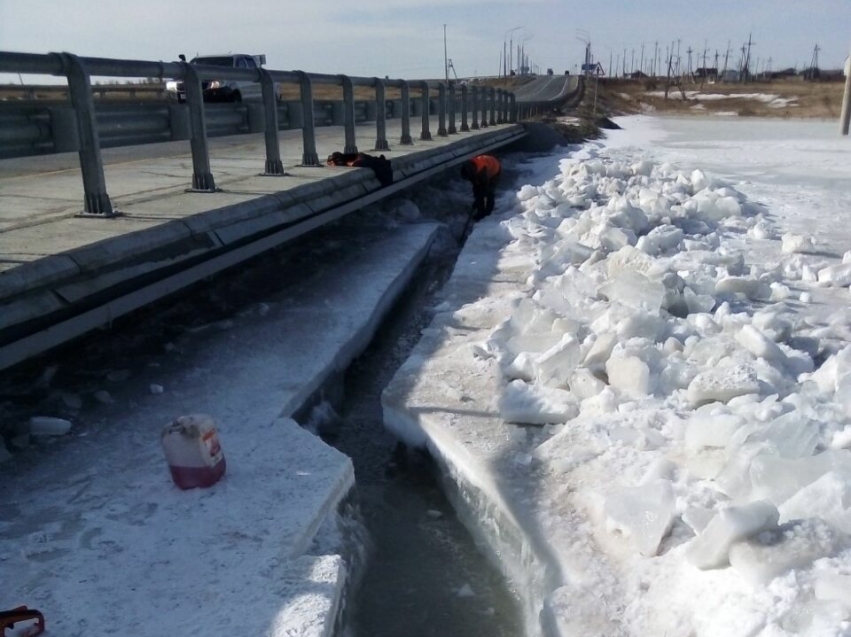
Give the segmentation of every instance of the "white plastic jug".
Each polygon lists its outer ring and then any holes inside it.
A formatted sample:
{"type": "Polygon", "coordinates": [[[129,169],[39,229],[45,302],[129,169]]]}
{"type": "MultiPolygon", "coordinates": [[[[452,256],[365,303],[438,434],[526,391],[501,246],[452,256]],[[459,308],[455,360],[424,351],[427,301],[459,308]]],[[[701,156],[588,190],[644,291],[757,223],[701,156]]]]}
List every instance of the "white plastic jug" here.
{"type": "Polygon", "coordinates": [[[173,481],[180,489],[205,488],[216,483],[225,473],[226,464],[215,424],[211,417],[203,414],[195,414],[179,417],[163,429],[161,440],[173,481]]]}

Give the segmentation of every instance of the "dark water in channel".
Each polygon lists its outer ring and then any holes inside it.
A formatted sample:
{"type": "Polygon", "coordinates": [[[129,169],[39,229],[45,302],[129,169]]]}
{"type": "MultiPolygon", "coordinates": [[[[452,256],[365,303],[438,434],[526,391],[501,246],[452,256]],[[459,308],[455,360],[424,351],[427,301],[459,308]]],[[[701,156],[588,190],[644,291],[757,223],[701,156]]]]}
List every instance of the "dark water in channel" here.
{"type": "Polygon", "coordinates": [[[426,454],[415,451],[398,452],[395,439],[383,429],[380,394],[411,350],[430,317],[427,312],[428,300],[438,281],[447,277],[451,265],[450,255],[444,255],[435,263],[427,264],[379,331],[380,336],[346,373],[343,403],[339,406],[340,426],[325,440],[352,458],[355,469],[359,508],[370,538],[370,549],[362,579],[348,602],[345,637],[519,637],[522,633],[519,605],[500,573],[482,553],[455,514],[440,485],[438,469],[426,454]]]}

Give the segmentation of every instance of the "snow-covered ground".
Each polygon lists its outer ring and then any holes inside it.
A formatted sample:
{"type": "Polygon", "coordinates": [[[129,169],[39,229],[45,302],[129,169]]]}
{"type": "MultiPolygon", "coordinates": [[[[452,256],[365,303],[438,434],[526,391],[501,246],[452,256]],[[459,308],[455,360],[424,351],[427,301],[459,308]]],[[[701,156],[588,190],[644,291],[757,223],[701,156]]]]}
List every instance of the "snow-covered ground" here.
{"type": "MultiPolygon", "coordinates": [[[[709,93],[691,90],[692,91],[684,91],[685,99],[701,101],[715,101],[733,99],[738,99],[755,101],[764,103],[773,108],[783,108],[789,106],[796,106],[797,98],[783,98],[775,94],[757,93],[709,93]]],[[[673,89],[668,92],[668,98],[675,99],[683,99],[683,93],[676,89],[673,89]]],[[[647,93],[646,96],[657,97],[665,97],[665,91],[653,91],[647,93]]]]}
{"type": "Polygon", "coordinates": [[[666,119],[637,116],[617,120],[625,129],[560,156],[540,157],[527,164],[522,187],[500,199],[495,215],[477,225],[459,260],[432,325],[384,394],[385,425],[410,444],[428,446],[444,467],[458,507],[490,547],[525,598],[529,634],[748,637],[851,635],[851,316],[848,308],[851,279],[851,148],[832,122],[666,119]]]}

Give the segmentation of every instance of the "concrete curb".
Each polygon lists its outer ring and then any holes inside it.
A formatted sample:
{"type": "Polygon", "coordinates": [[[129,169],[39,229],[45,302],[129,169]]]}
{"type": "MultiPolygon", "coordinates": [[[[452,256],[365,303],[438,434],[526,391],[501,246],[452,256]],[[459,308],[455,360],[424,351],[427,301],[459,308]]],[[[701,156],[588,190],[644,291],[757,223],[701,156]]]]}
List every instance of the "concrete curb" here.
{"type": "MultiPolygon", "coordinates": [[[[279,235],[283,242],[359,208],[393,194],[454,165],[475,154],[509,144],[526,134],[521,125],[514,125],[438,147],[392,159],[395,183],[383,189],[369,169],[349,169],[320,180],[239,203],[222,207],[94,243],[18,266],[0,275],[0,370],[58,344],[62,340],[56,333],[56,325],[88,311],[87,328],[80,328],[66,340],[136,307],[114,302],[137,289],[264,238],[279,235]],[[24,338],[30,338],[30,344],[13,355],[4,355],[3,349],[24,338]],[[41,346],[33,335],[52,330],[52,336],[41,346]],[[113,306],[109,311],[92,311],[107,305],[113,306]]],[[[183,283],[166,286],[172,292],[197,280],[188,276],[183,283]]],[[[235,263],[211,269],[216,272],[235,263]]]]}

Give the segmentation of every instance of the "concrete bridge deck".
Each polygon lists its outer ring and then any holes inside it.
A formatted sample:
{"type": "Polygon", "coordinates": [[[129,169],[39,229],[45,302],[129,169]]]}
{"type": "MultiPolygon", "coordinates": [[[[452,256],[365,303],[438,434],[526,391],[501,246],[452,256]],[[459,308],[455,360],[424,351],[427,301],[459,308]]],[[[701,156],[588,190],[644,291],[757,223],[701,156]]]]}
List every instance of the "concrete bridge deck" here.
{"type": "MultiPolygon", "coordinates": [[[[521,125],[505,124],[443,136],[405,146],[391,143],[402,134],[398,120],[387,125],[391,151],[381,151],[393,163],[394,184],[382,188],[369,169],[301,167],[301,130],[280,131],[281,153],[287,176],[263,177],[264,153],[263,134],[210,139],[212,172],[221,191],[214,193],[188,192],[193,168],[188,141],[108,149],[103,152],[107,189],[120,216],[112,218],[78,217],[83,207],[83,187],[76,153],[0,161],[0,369],[16,364],[190,284],[361,207],[405,189],[476,154],[509,144],[525,135],[521,125]]],[[[317,150],[321,158],[344,147],[343,127],[317,128],[317,150]]],[[[359,150],[373,154],[374,126],[357,126],[359,150]]],[[[430,130],[438,130],[436,118],[430,130]]]]}

